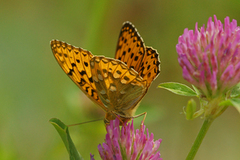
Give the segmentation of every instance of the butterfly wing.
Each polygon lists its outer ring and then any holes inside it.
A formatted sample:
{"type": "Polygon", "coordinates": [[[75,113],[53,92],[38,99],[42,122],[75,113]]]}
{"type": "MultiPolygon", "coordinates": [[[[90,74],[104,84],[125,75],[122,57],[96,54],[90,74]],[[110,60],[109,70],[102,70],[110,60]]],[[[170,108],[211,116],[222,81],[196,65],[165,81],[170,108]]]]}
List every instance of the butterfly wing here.
{"type": "Polygon", "coordinates": [[[160,71],[160,64],[159,55],[157,51],[151,47],[146,47],[146,51],[143,59],[141,63],[140,67],[138,71],[140,76],[147,81],[148,85],[149,86],[155,78],[159,75],[160,71]]]}
{"type": "Polygon", "coordinates": [[[149,87],[151,83],[156,77],[157,77],[160,72],[160,62],[158,54],[158,52],[154,49],[150,47],[145,47],[143,40],[135,27],[129,22],[125,22],[121,30],[118,41],[117,46],[115,58],[125,63],[128,67],[132,68],[139,73],[140,76],[147,81],[148,85],[149,87]]]}
{"type": "Polygon", "coordinates": [[[90,65],[90,61],[93,57],[93,55],[88,51],[57,40],[53,40],[52,39],[51,44],[52,51],[56,59],[61,67],[64,71],[73,81],[88,97],[99,105],[105,110],[106,110],[101,101],[96,90],[96,87],[94,83],[93,83],[91,70],[90,65]]]}
{"type": "Polygon", "coordinates": [[[134,115],[137,105],[145,94],[147,90],[147,85],[146,81],[141,78],[136,71],[126,66],[127,65],[120,61],[115,59],[107,58],[99,56],[94,56],[91,60],[90,64],[93,77],[93,81],[95,82],[96,89],[100,98],[103,103],[109,110],[109,111],[113,111],[119,115],[123,115],[127,117],[131,117],[134,115]]]}
{"type": "Polygon", "coordinates": [[[125,63],[129,68],[133,68],[134,70],[138,71],[140,65],[145,53],[145,46],[143,41],[136,28],[129,22],[125,22],[121,30],[118,41],[117,46],[115,57],[115,59],[117,59],[125,63]]]}

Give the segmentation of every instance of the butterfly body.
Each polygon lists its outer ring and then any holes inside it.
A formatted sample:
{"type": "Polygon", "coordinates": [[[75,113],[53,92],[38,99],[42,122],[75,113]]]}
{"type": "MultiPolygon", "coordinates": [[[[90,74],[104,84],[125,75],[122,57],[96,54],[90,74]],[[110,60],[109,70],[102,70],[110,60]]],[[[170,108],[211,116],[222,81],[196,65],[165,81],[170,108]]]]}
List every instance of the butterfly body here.
{"type": "Polygon", "coordinates": [[[129,22],[125,22],[120,33],[116,52],[115,59],[102,56],[94,56],[88,51],[57,40],[51,40],[51,47],[55,57],[62,68],[65,72],[85,94],[106,112],[104,123],[108,124],[110,120],[114,119],[119,115],[123,123],[130,120],[134,115],[139,103],[147,91],[150,85],[160,72],[160,63],[157,51],[149,47],[145,47],[144,42],[133,25],[129,22]]]}

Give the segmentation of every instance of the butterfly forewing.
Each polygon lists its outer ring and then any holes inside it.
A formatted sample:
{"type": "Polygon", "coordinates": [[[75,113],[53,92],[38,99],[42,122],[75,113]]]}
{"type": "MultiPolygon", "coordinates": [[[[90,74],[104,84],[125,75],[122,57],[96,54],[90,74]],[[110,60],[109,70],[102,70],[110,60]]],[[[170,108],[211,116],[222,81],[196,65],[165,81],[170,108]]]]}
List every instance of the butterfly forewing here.
{"type": "Polygon", "coordinates": [[[121,30],[117,45],[117,48],[115,58],[127,64],[127,66],[132,68],[139,73],[140,76],[147,81],[149,87],[151,83],[155,78],[156,78],[160,71],[160,62],[157,51],[156,50],[151,48],[152,47],[145,47],[144,43],[139,33],[138,33],[136,28],[129,22],[125,22],[121,30]]]}
{"type": "Polygon", "coordinates": [[[140,77],[137,72],[132,69],[130,69],[122,62],[114,59],[96,56],[91,59],[91,69],[93,76],[93,80],[95,83],[96,89],[101,100],[106,107],[110,110],[125,116],[131,117],[133,113],[127,110],[133,110],[145,94],[147,89],[147,85],[145,80],[140,77]],[[103,72],[102,66],[108,66],[107,72],[103,72]]]}
{"type": "Polygon", "coordinates": [[[92,75],[90,67],[90,60],[91,60],[93,56],[90,52],[80,48],[75,47],[67,43],[56,40],[52,40],[51,43],[51,47],[54,55],[59,64],[67,75],[74,81],[77,85],[88,97],[101,106],[103,106],[103,105],[97,93],[95,85],[92,79],[92,75]]]}
{"type": "Polygon", "coordinates": [[[117,59],[127,64],[127,66],[132,68],[138,71],[139,68],[145,52],[145,46],[143,41],[136,28],[129,22],[125,22],[121,30],[118,41],[117,46],[115,57],[115,59],[117,59]]]}

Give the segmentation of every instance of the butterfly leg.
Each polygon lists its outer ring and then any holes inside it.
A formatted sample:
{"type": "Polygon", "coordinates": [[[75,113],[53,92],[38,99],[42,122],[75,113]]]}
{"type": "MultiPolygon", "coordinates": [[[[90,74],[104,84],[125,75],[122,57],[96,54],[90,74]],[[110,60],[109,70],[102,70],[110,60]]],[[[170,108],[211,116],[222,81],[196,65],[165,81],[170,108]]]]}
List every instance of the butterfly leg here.
{"type": "Polygon", "coordinates": [[[124,124],[124,120],[123,122],[124,119],[121,119],[122,115],[117,113],[113,111],[108,111],[106,114],[104,121],[107,126],[110,122],[110,120],[115,120],[113,119],[118,118],[120,122],[120,125],[123,125],[124,124]]]}
{"type": "Polygon", "coordinates": [[[143,125],[146,117],[147,116],[147,112],[143,112],[143,113],[137,115],[132,117],[132,118],[136,118],[141,116],[144,115],[143,119],[141,123],[141,129],[143,125]]]}
{"type": "Polygon", "coordinates": [[[141,116],[144,115],[144,117],[141,123],[141,126],[143,126],[143,124],[147,115],[147,112],[144,112],[140,114],[133,116],[126,116],[113,111],[111,111],[113,115],[114,115],[119,119],[122,124],[124,124],[124,122],[126,122],[132,119],[132,118],[136,118],[141,116]],[[123,120],[121,118],[122,116],[123,120]]]}

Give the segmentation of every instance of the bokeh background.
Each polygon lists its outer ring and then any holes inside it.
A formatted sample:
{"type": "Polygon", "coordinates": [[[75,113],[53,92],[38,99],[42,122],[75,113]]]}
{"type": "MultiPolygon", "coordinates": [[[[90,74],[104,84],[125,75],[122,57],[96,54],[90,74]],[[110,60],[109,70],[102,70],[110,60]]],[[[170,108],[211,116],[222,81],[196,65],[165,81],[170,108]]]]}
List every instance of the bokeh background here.
{"type": "MultiPolygon", "coordinates": [[[[97,55],[103,55],[109,57],[114,57],[117,40],[123,21],[131,21],[137,28],[144,40],[146,45],[152,46],[158,50],[161,60],[161,75],[154,81],[136,113],[149,112],[145,122],[150,132],[154,133],[155,139],[163,139],[160,147],[161,157],[165,160],[180,160],[185,159],[198,132],[203,121],[200,117],[192,121],[187,121],[182,113],[183,106],[185,106],[189,97],[178,96],[162,89],[157,89],[158,83],[173,81],[188,84],[182,77],[182,70],[178,64],[176,51],[175,47],[178,41],[178,37],[183,33],[184,28],[194,29],[195,23],[198,22],[199,27],[207,23],[209,17],[216,15],[222,21],[227,16],[240,22],[240,0],[205,0],[199,1],[177,0],[168,1],[124,0],[119,1],[101,0],[71,0],[67,1],[61,0],[12,0],[6,1],[0,0],[0,7],[0,130],[0,159],[7,160],[41,160],[45,159],[62,160],[68,159],[68,154],[63,143],[54,127],[48,122],[50,118],[55,117],[67,124],[72,124],[104,117],[104,112],[86,97],[80,90],[65,74],[57,63],[50,48],[50,40],[58,39],[86,49],[97,55]]],[[[240,115],[235,109],[230,107],[218,118],[213,123],[196,156],[196,160],[206,159],[211,160],[238,160],[240,156],[240,115]]],[[[99,121],[69,128],[70,133],[79,151],[85,159],[89,159],[89,153],[95,154],[95,159],[99,159],[97,144],[104,142],[105,132],[103,121],[99,121]]],[[[135,126],[138,127],[142,118],[135,119],[135,126]]]]}

